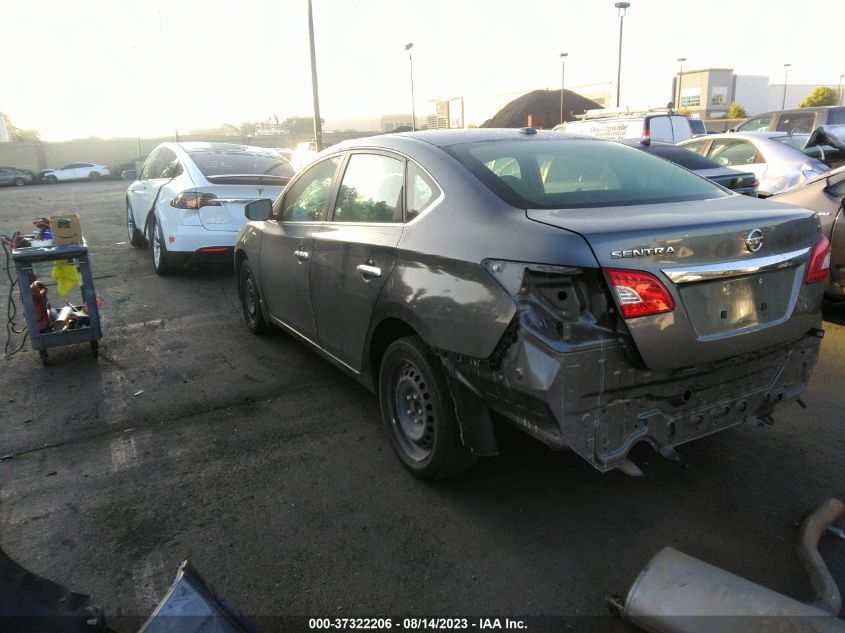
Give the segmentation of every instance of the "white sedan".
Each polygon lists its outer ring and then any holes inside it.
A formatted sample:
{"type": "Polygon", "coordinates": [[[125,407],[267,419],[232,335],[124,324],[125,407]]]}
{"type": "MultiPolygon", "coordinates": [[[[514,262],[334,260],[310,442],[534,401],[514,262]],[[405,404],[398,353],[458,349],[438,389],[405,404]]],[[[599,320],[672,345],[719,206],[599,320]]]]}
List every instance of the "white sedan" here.
{"type": "Polygon", "coordinates": [[[224,143],[170,142],[159,145],[149,156],[139,174],[124,172],[124,179],[137,178],[128,189],[126,197],[127,227],[130,243],[136,247],[151,246],[153,268],[160,275],[168,274],[194,262],[209,260],[230,260],[238,232],[245,222],[244,205],[250,201],[262,198],[276,199],[295,172],[290,162],[272,150],[257,147],[224,143]]]}
{"type": "Polygon", "coordinates": [[[48,184],[54,184],[58,182],[77,180],[96,180],[102,177],[108,176],[112,173],[109,168],[102,165],[90,163],[69,163],[57,169],[49,170],[42,173],[43,180],[48,184]]]}

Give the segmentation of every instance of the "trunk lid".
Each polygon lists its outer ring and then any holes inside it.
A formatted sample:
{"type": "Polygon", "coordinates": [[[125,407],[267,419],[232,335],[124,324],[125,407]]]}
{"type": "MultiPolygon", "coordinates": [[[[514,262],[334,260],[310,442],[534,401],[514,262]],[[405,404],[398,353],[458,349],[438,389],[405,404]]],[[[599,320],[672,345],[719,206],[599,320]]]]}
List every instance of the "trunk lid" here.
{"type": "MultiPolygon", "coordinates": [[[[257,199],[266,198],[275,200],[284,188],[284,184],[277,179],[265,182],[254,181],[250,184],[234,184],[230,182],[226,182],[225,178],[215,178],[215,182],[210,186],[197,188],[199,192],[205,192],[214,194],[220,202],[220,206],[204,206],[199,209],[199,219],[205,229],[212,231],[238,231],[246,221],[244,210],[246,203],[257,199]]],[[[235,182],[247,182],[245,175],[240,180],[235,182]]]]}
{"type": "Polygon", "coordinates": [[[674,369],[688,367],[754,351],[799,337],[820,323],[821,284],[804,284],[804,276],[811,250],[820,238],[819,221],[813,212],[796,207],[737,196],[729,198],[688,202],[564,210],[527,210],[529,219],[578,233],[588,242],[601,267],[644,271],[657,277],[674,298],[675,308],[670,312],[625,320],[645,364],[654,369],[674,369]]]}

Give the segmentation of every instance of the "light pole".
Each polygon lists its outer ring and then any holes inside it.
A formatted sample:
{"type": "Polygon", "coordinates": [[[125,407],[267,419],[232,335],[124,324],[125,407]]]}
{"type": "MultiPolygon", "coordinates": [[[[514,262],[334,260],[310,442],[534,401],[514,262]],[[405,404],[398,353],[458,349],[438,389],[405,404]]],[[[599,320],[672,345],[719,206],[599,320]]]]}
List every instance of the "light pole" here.
{"type": "Polygon", "coordinates": [[[562,70],[561,73],[561,83],[560,106],[560,123],[564,123],[564,101],[565,59],[568,55],[568,53],[564,52],[560,53],[561,65],[562,70]]]}
{"type": "Polygon", "coordinates": [[[618,61],[617,84],[617,94],[616,105],[618,109],[620,106],[621,82],[622,41],[624,19],[626,11],[630,6],[630,2],[616,2],[614,6],[618,9],[618,16],[620,20],[619,45],[618,50],[618,61]]]}
{"type": "Polygon", "coordinates": [[[412,107],[412,131],[416,131],[415,106],[414,88],[413,71],[413,66],[412,53],[413,43],[407,43],[404,50],[408,52],[410,68],[411,103],[412,107]]]}
{"type": "Polygon", "coordinates": [[[313,23],[312,1],[308,0],[308,21],[312,83],[313,113],[314,117],[313,119],[314,139],[316,143],[316,150],[321,152],[323,147],[322,140],[322,126],[319,103],[316,62],[313,23]]]}
{"type": "Polygon", "coordinates": [[[680,64],[680,69],[679,74],[677,94],[677,99],[675,103],[675,110],[678,111],[681,107],[680,103],[681,97],[681,89],[683,74],[683,64],[686,60],[686,58],[678,58],[677,60],[680,64]]]}
{"type": "Polygon", "coordinates": [[[845,78],[845,74],[841,74],[839,78],[839,83],[837,99],[837,105],[842,105],[843,80],[845,78]]]}
{"type": "Polygon", "coordinates": [[[782,104],[782,110],[785,109],[785,102],[788,80],[788,75],[789,69],[791,65],[790,63],[784,63],[785,72],[785,76],[783,93],[782,104]]]}

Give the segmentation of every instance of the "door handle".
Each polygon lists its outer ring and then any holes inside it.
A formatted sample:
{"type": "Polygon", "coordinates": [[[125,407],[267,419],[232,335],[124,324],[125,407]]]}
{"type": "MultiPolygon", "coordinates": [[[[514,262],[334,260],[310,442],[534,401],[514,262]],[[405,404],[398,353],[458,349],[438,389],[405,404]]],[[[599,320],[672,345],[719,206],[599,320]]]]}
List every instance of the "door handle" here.
{"type": "Polygon", "coordinates": [[[366,278],[369,277],[382,277],[382,272],[381,268],[374,266],[365,264],[361,264],[356,267],[356,269],[360,274],[366,278]]]}
{"type": "Polygon", "coordinates": [[[310,257],[310,254],[306,251],[301,250],[297,250],[295,251],[294,252],[294,256],[301,262],[307,261],[310,257]]]}

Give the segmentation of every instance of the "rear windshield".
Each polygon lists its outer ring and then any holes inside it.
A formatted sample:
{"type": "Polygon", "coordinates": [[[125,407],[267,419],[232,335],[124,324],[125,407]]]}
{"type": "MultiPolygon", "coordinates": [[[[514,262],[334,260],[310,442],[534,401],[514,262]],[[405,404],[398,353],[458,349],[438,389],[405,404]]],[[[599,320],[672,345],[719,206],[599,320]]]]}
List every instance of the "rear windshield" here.
{"type": "Polygon", "coordinates": [[[583,139],[539,140],[482,142],[443,147],[504,201],[519,208],[556,209],[615,206],[711,199],[730,195],[709,181],[661,159],[617,143],[583,139]]]}
{"type": "Polygon", "coordinates": [[[771,137],[772,139],[798,149],[803,149],[810,137],[810,134],[792,134],[781,136],[771,137]]]}
{"type": "Polygon", "coordinates": [[[211,177],[233,175],[254,175],[273,176],[288,179],[294,175],[294,170],[288,161],[277,155],[251,150],[225,149],[201,149],[187,152],[205,177],[211,177]]]}

